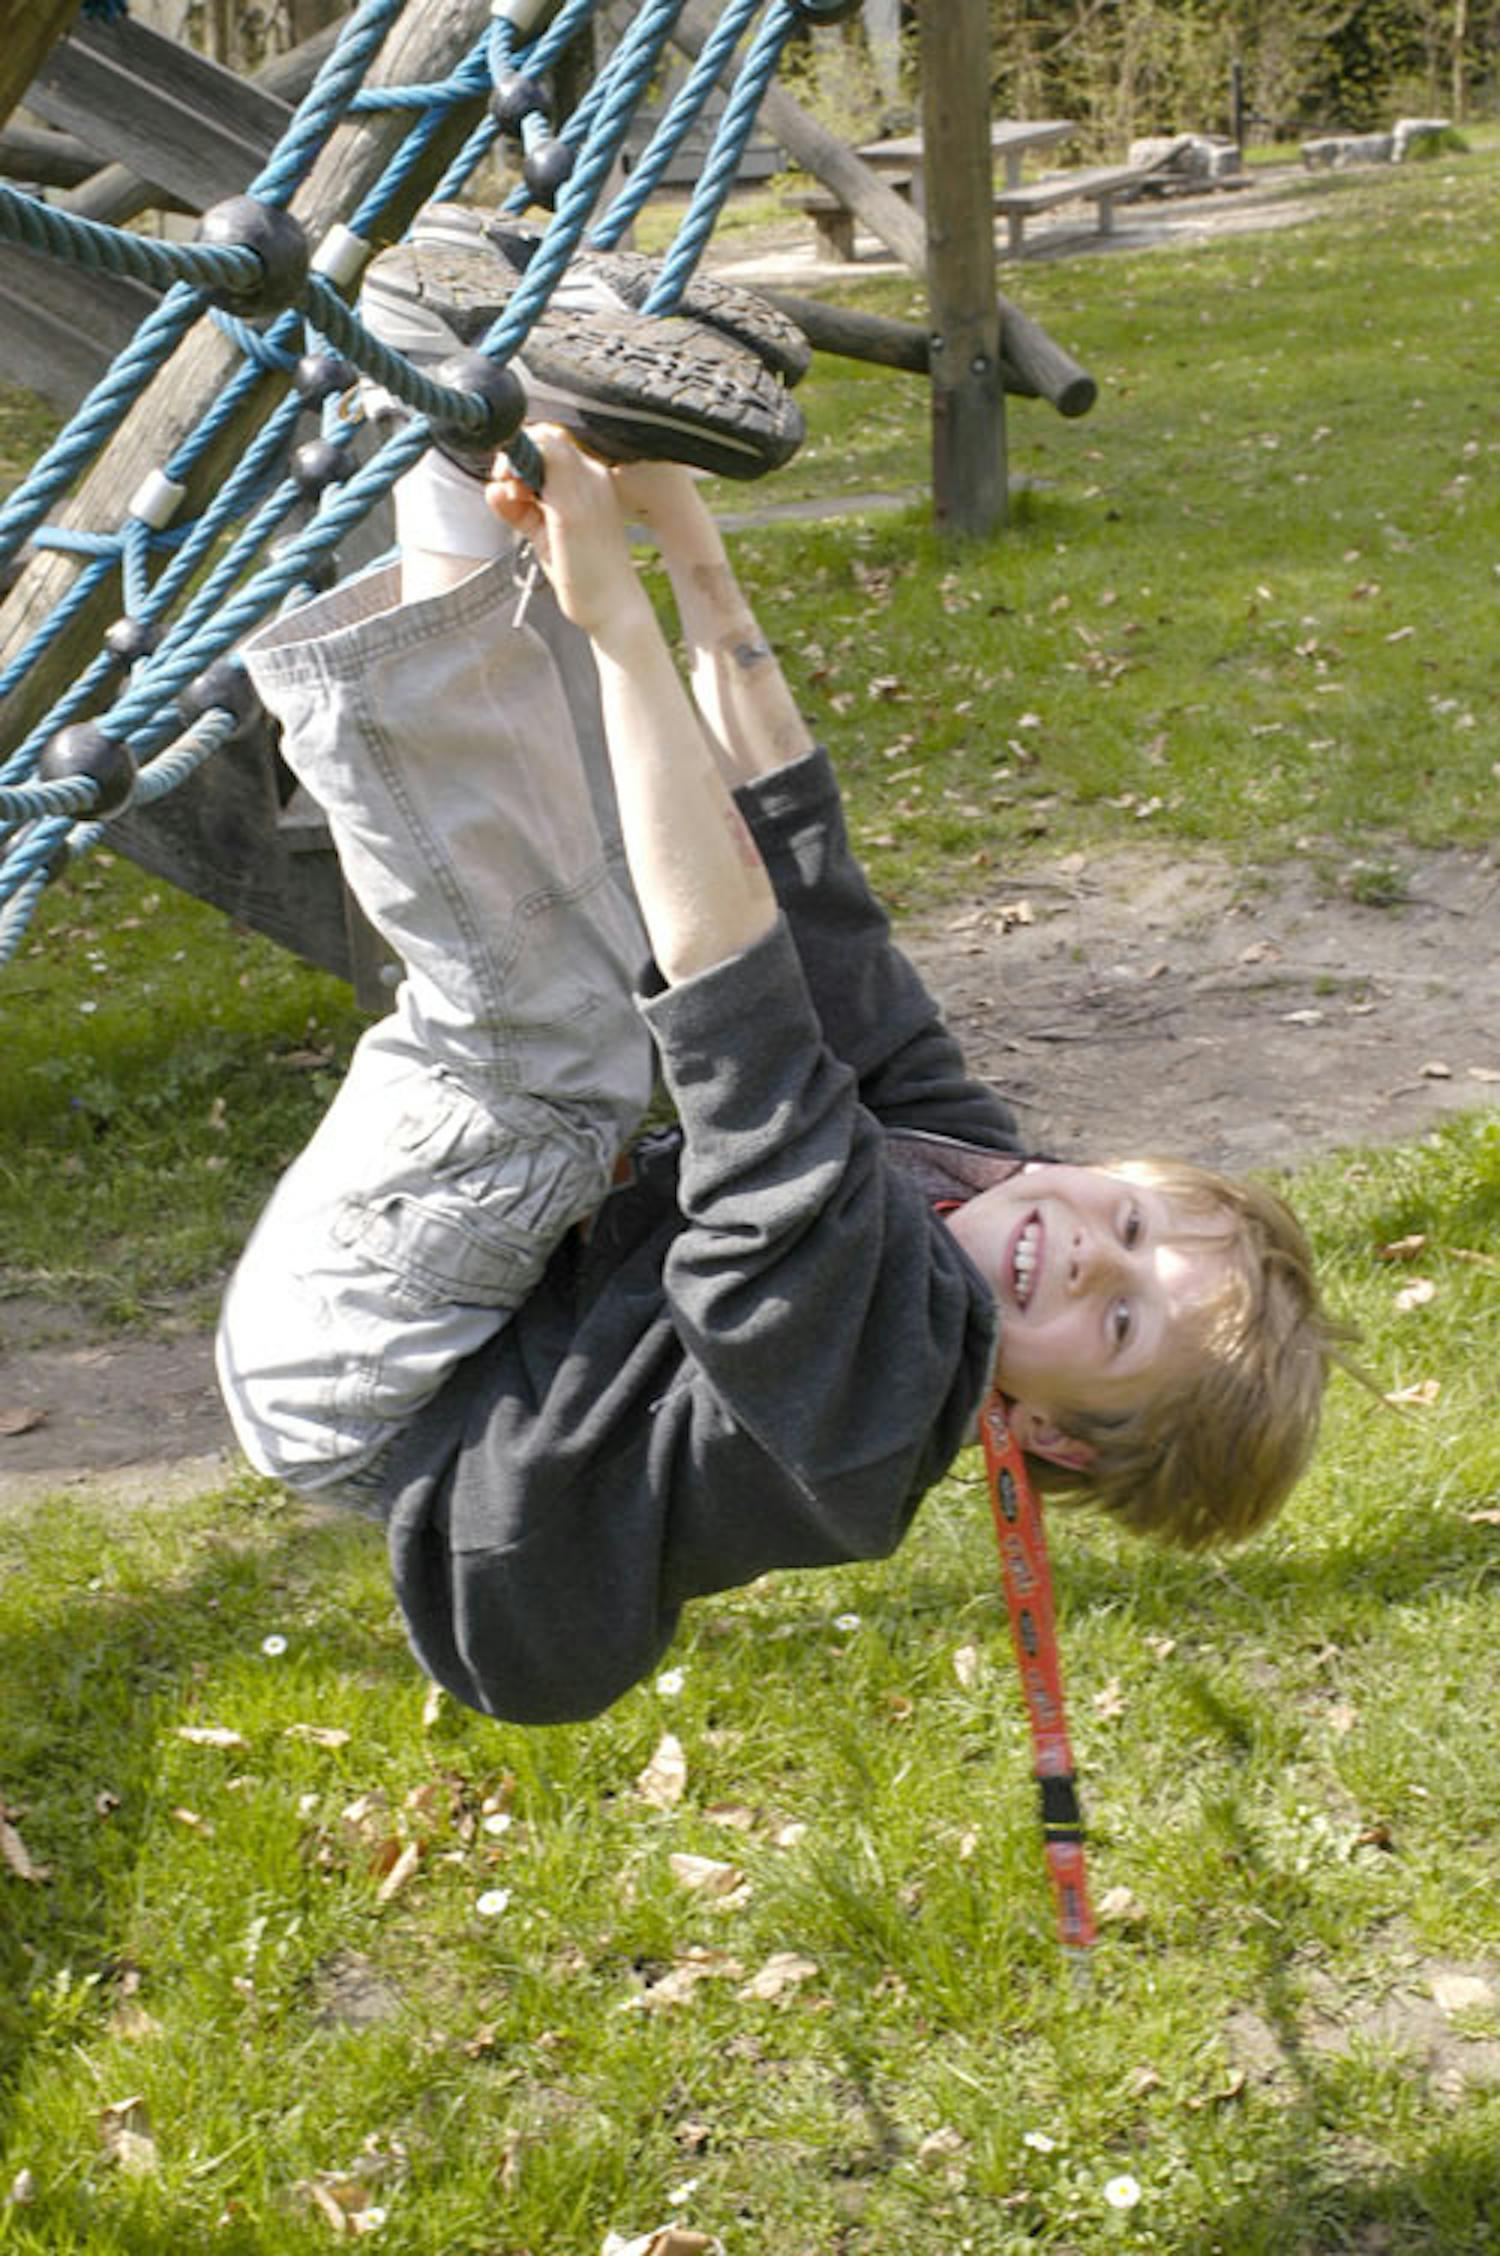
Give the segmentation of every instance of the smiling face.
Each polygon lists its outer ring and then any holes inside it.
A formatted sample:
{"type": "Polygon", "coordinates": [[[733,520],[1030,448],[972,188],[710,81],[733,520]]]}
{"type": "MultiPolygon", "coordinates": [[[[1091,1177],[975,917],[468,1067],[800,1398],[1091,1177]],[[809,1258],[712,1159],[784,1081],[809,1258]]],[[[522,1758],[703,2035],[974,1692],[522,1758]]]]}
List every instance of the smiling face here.
{"type": "Polygon", "coordinates": [[[994,1289],[1003,1316],[995,1382],[1019,1407],[1012,1421],[1029,1447],[1049,1424],[1067,1429],[1071,1413],[1120,1414],[1141,1408],[1201,1350],[1215,1314],[1244,1276],[1241,1250],[1229,1217],[1204,1215],[1149,1181],[1088,1166],[1036,1162],[949,1214],[948,1228],[994,1289]]]}

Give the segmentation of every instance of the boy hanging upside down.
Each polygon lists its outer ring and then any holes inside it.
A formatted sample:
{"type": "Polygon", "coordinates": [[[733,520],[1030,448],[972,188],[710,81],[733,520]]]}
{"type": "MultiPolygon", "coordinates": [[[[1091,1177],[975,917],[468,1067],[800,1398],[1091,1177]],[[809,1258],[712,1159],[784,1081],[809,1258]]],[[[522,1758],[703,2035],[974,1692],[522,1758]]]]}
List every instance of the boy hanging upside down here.
{"type": "Polygon", "coordinates": [[[1143,1531],[1188,1547],[1248,1535],[1277,1509],[1312,1448],[1330,1345],[1298,1224],[1272,1193],[1184,1166],[1059,1164],[1027,1157],[1007,1106],[974,1078],[870,893],[848,844],[829,760],[811,741],[687,471],[662,465],[611,470],[547,429],[543,496],[504,474],[489,489],[494,550],[509,528],[534,543],[562,611],[592,642],[630,888],[603,837],[550,648],[517,611],[511,560],[406,543],[402,558],[265,629],[245,655],[293,767],[327,811],[351,886],[406,968],[391,1016],[365,1034],[330,1114],[277,1190],[229,1288],[220,1343],[222,1381],[242,1443],[256,1466],[305,1491],[336,1491],[384,1521],[396,1592],[418,1659],[459,1700],[518,1722],[576,1719],[600,1711],[658,1663],[686,1601],[770,1570],[887,1555],[965,1442],[993,1385],[1036,1466],[1143,1531]],[[631,562],[625,517],[645,523],[668,568],[690,663],[691,699],[631,562]],[[659,1071],[680,1125],[633,1140],[659,1071]]]}

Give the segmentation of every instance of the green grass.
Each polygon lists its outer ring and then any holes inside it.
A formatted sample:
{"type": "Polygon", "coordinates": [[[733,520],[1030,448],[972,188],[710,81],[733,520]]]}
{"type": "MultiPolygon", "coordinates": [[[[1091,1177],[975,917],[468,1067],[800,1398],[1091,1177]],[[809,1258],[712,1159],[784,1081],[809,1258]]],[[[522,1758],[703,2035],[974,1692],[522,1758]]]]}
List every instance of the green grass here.
{"type": "MultiPolygon", "coordinates": [[[[1155,1556],[1081,1520],[1053,1516],[1065,1666],[1106,1922],[1087,1989],[1071,1984],[1055,1953],[979,1465],[966,1458],[887,1567],[772,1580],[696,1611],[674,1655],[681,1690],[645,1685],[594,1726],[524,1734],[427,1701],[394,1620],[378,1538],[247,1478],[168,1511],[65,1496],[0,1518],[0,1797],[43,1882],[0,1865],[0,2256],[294,2256],[333,2237],[307,2188],[365,2182],[391,2256],[578,2256],[677,2216],[740,2255],[1089,2256],[1488,2256],[1500,2226],[1495,1696],[1500,1122],[1455,1118],[1415,1144],[1315,1163],[1291,1187],[1380,1388],[1437,1386],[1436,1400],[1398,1416],[1339,1384],[1316,1470],[1277,1529],[1221,1566],[1155,1556]],[[687,1754],[683,1800],[657,1809],[634,1786],[665,1730],[687,1754]],[[750,1892],[717,1900],[679,1886],[674,1853],[733,1863],[750,1892]],[[813,1968],[772,2002],[739,1993],[781,1951],[813,1968]],[[111,2154],[106,2111],[134,2098],[136,2147],[111,2154]],[[645,2003],[665,1976],[697,1967],[683,2003],[645,2003]],[[383,1901],[380,1877],[409,1842],[416,1869],[383,1901]],[[1437,1288],[1419,1309],[1394,1304],[1414,1272],[1437,1288]],[[1378,1250],[1417,1231],[1428,1241],[1410,1265],[1378,1250]],[[1143,2190],[1128,2212],[1103,2195],[1124,2174],[1143,2190]]],[[[850,529],[776,525],[738,537],[738,553],[849,783],[854,819],[891,897],[914,904],[1004,858],[1162,836],[1256,860],[1302,852],[1380,893],[1411,845],[1482,838],[1493,818],[1496,721],[1487,688],[1497,542],[1493,151],[1382,181],[1318,183],[1325,218],[1218,250],[1029,266],[1006,284],[1101,377],[1101,405],[1082,425],[1014,406],[1011,467],[1029,479],[1011,531],[988,547],[939,547],[915,513],[850,529]]],[[[96,855],[50,891],[32,940],[0,979],[0,1292],[53,1295],[123,1318],[212,1283],[331,1088],[359,1022],[344,990],[119,862],[96,855]]],[[[927,455],[922,392],[901,378],[820,366],[807,393],[814,438],[780,495],[920,487],[927,455]]],[[[0,420],[12,472],[40,445],[44,425],[12,395],[0,420]]],[[[910,312],[896,285],[860,301],[910,312]]]]}

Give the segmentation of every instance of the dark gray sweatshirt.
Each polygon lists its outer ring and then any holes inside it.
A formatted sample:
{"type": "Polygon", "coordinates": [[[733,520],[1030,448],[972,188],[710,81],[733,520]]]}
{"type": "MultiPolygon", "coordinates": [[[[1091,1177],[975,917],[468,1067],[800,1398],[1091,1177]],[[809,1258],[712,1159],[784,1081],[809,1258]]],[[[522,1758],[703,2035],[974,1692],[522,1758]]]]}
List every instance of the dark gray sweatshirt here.
{"type": "Polygon", "coordinates": [[[739,794],[776,887],[782,918],[764,941],[689,981],[640,996],[681,1130],[642,1142],[631,1180],[609,1195],[587,1232],[569,1233],[525,1306],[447,1382],[401,1444],[386,1525],[396,1589],[417,1658],[459,1700],[509,1721],[553,1723],[597,1714],[659,1662],[686,1601],[771,1570],[885,1556],[901,1541],[919,1502],[967,1439],[997,1353],[998,1313],[992,1293],[933,1210],[935,1197],[962,1197],[1012,1171],[1020,1149],[1009,1109],[974,1079],[873,898],[847,843],[832,768],[817,752],[739,794]]]}

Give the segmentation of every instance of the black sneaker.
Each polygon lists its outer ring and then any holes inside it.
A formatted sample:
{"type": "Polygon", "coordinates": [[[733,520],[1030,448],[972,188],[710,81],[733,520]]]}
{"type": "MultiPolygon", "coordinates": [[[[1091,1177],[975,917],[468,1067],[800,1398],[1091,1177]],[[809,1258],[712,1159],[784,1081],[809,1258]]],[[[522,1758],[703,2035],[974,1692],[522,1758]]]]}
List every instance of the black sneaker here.
{"type": "MultiPolygon", "coordinates": [[[[813,350],[802,328],[753,290],[694,274],[673,312],[718,331],[754,354],[770,372],[790,388],[800,381],[810,366],[813,350]]],[[[552,309],[566,308],[569,293],[608,292],[619,307],[642,311],[663,270],[659,260],[629,251],[577,250],[551,303],[552,309]]],[[[500,215],[482,218],[461,205],[429,206],[417,226],[432,218],[445,229],[457,227],[450,215],[463,214],[463,221],[480,229],[517,271],[522,273],[544,238],[539,229],[500,215]]]]}
{"type": "MultiPolygon", "coordinates": [[[[790,460],[805,433],[801,411],[762,361],[723,332],[681,315],[649,317],[616,303],[608,285],[582,268],[566,279],[510,364],[526,389],[529,419],[556,421],[609,461],[668,459],[741,481],[758,477],[790,460]]],[[[423,370],[482,340],[502,313],[523,270],[463,206],[429,206],[406,242],[375,259],[364,280],[359,311],[372,332],[423,370]]],[[[488,477],[491,455],[444,447],[472,475],[488,477]]]]}

